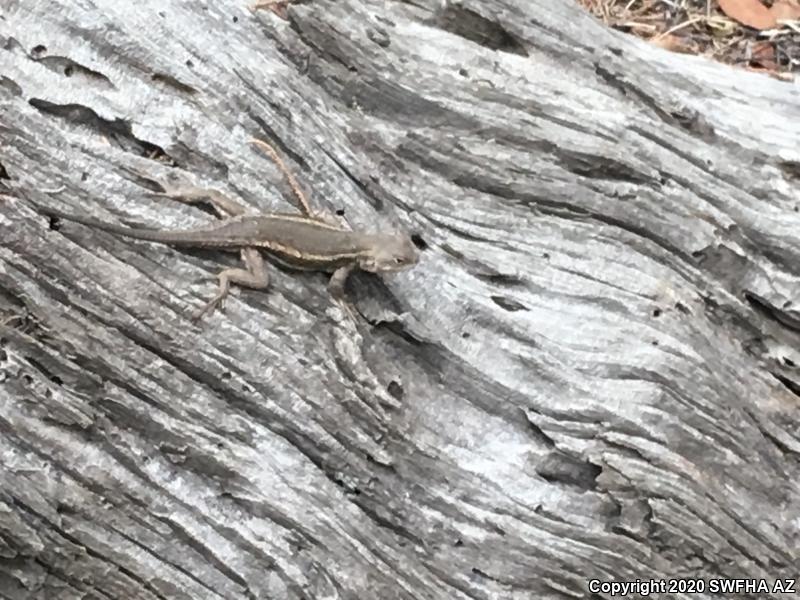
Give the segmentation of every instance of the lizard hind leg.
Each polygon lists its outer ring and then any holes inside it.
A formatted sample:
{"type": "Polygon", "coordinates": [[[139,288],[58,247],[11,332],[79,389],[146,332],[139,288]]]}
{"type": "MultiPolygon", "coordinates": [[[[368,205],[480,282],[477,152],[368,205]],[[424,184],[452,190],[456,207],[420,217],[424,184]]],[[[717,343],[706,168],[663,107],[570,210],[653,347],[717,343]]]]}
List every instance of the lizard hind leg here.
{"type": "Polygon", "coordinates": [[[219,217],[223,219],[246,214],[247,210],[244,206],[221,193],[217,190],[193,187],[186,187],[184,188],[166,188],[164,192],[159,195],[188,204],[208,203],[213,207],[219,217]]]}
{"type": "Polygon", "coordinates": [[[187,204],[210,204],[216,212],[218,217],[222,219],[248,214],[248,207],[232,199],[215,189],[183,185],[173,185],[164,179],[155,177],[140,169],[128,169],[134,175],[154,183],[162,188],[163,192],[151,192],[151,194],[172,199],[187,204]]]}
{"type": "Polygon", "coordinates": [[[241,250],[241,256],[247,268],[230,268],[222,270],[217,276],[219,283],[218,292],[204,307],[193,316],[192,320],[196,321],[207,315],[212,314],[217,308],[221,309],[230,291],[231,283],[254,289],[266,289],[269,284],[269,278],[262,255],[255,248],[246,248],[241,250]]]}

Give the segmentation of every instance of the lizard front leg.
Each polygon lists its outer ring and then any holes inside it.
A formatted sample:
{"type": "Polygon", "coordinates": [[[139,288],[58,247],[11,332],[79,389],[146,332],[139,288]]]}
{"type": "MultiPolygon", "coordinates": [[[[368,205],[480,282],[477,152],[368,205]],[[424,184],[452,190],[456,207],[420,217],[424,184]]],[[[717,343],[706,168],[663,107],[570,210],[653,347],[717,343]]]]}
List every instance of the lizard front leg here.
{"type": "Polygon", "coordinates": [[[199,311],[195,314],[192,320],[197,321],[205,315],[210,315],[216,308],[221,308],[229,293],[231,283],[254,289],[266,289],[269,284],[269,276],[262,256],[255,248],[243,248],[241,252],[241,257],[245,264],[246,269],[238,268],[225,269],[218,274],[219,288],[218,293],[199,311]]]}
{"type": "Polygon", "coordinates": [[[288,182],[293,193],[299,203],[299,207],[302,213],[308,217],[336,227],[341,227],[341,225],[331,214],[313,210],[310,206],[308,199],[296,179],[277,152],[270,144],[258,139],[251,139],[250,143],[255,145],[262,149],[276,165],[288,182]]]}
{"type": "Polygon", "coordinates": [[[276,165],[288,182],[291,189],[297,200],[299,201],[301,212],[307,216],[312,217],[313,213],[307,198],[296,179],[282,159],[271,145],[259,139],[251,139],[250,143],[255,145],[262,149],[276,165]]]}

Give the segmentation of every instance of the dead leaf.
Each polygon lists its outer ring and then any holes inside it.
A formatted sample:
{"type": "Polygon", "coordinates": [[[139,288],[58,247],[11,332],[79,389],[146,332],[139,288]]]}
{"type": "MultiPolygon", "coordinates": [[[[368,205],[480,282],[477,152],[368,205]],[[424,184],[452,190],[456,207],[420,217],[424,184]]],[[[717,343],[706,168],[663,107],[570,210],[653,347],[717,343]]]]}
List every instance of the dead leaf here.
{"type": "Polygon", "coordinates": [[[777,69],[777,66],[774,47],[772,43],[768,41],[758,41],[753,44],[751,50],[751,56],[750,61],[751,65],[757,65],[769,70],[773,70],[777,69]]]}
{"type": "Polygon", "coordinates": [[[774,27],[775,21],[769,9],[758,0],[719,0],[719,4],[722,11],[729,17],[743,24],[760,30],[774,27]]]}
{"type": "Polygon", "coordinates": [[[777,0],[769,9],[759,0],[719,0],[719,5],[722,11],[729,17],[744,25],[760,30],[776,28],[778,20],[792,20],[800,18],[800,7],[794,0],[777,0]]]}
{"type": "Polygon", "coordinates": [[[796,3],[791,0],[778,0],[773,5],[770,11],[775,17],[776,25],[778,20],[795,20],[800,19],[800,4],[796,3]]]}

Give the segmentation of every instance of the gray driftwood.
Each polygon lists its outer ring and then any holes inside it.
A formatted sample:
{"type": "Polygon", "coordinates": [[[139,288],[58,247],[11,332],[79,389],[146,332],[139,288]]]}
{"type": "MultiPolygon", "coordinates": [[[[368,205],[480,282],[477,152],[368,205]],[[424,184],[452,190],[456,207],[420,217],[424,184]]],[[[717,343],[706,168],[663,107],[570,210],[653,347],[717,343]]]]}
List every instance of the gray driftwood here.
{"type": "Polygon", "coordinates": [[[797,576],[800,535],[800,356],[798,349],[800,278],[800,112],[796,86],[695,58],[675,55],[609,31],[567,0],[418,1],[314,0],[289,7],[287,21],[270,12],[250,13],[243,1],[157,2],[4,0],[0,9],[0,320],[0,599],[506,599],[610,597],[589,592],[588,580],[797,576]],[[237,258],[138,243],[66,223],[56,232],[31,209],[34,201],[127,223],[175,228],[213,218],[199,209],[153,196],[154,180],[164,177],[216,187],[258,209],[290,209],[285,183],[270,160],[246,144],[254,136],[277,145],[320,208],[342,212],[351,225],[407,227],[424,250],[421,265],[390,280],[361,274],[349,283],[358,321],[347,321],[326,293],[324,276],[276,270],[269,292],[237,290],[223,313],[193,327],[187,317],[214,292],[213,274],[237,258]]]}

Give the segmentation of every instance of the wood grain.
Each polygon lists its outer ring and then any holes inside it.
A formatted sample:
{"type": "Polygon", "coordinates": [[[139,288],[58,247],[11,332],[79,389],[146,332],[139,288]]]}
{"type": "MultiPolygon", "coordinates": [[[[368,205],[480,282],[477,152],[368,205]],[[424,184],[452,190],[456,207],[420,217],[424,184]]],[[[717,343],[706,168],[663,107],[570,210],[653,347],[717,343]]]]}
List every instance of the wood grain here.
{"type": "Polygon", "coordinates": [[[317,0],[288,7],[287,21],[237,2],[10,1],[0,19],[0,410],[0,598],[253,599],[479,599],[590,598],[589,579],[796,577],[800,536],[798,357],[800,110],[793,85],[659,49],[606,30],[567,0],[491,0],[439,1],[317,0]],[[391,278],[355,277],[348,290],[360,317],[349,322],[327,295],[324,276],[275,270],[269,292],[236,291],[223,314],[195,327],[187,319],[214,290],[213,273],[236,257],[134,242],[73,225],[54,231],[31,208],[35,201],[126,223],[171,227],[201,223],[212,215],[150,194],[162,177],[215,187],[260,210],[292,208],[285,185],[271,161],[246,143],[253,136],[277,145],[319,209],[340,210],[353,226],[399,225],[413,232],[425,248],[420,266],[391,278]]]}

